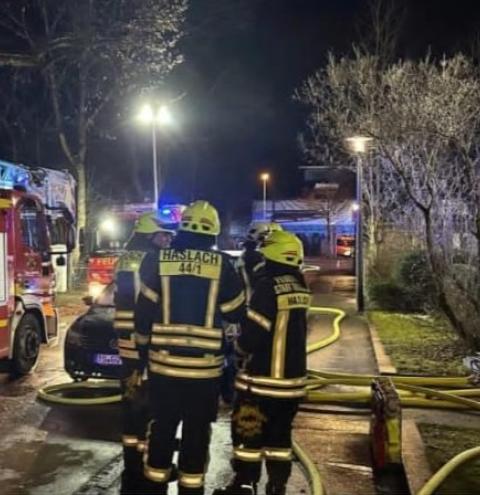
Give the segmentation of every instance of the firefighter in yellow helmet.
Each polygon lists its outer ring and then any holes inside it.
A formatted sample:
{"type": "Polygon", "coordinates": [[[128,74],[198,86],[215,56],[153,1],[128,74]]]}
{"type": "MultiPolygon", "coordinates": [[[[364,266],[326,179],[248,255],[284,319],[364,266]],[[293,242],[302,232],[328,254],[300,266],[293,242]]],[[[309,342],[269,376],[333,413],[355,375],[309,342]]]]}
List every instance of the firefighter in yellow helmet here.
{"type": "Polygon", "coordinates": [[[245,318],[245,297],[239,277],[227,255],[212,248],[221,229],[217,210],[206,201],[195,201],[184,210],[177,235],[171,247],[145,257],[140,268],[141,288],[135,311],[136,340],[141,352],[140,372],[147,365],[150,404],[153,415],[148,434],[148,451],[144,458],[144,471],[147,478],[158,485],[152,493],[167,494],[168,482],[178,478],[179,495],[203,495],[210,436],[210,423],[216,420],[220,377],[222,373],[224,333],[222,327],[222,319],[235,323],[245,318]],[[181,445],[179,450],[178,473],[172,463],[176,429],[182,423],[181,445]]]}
{"type": "Polygon", "coordinates": [[[126,245],[126,253],[121,256],[117,263],[115,274],[115,292],[114,296],[115,312],[114,326],[118,339],[119,353],[122,359],[121,373],[123,426],[122,437],[124,464],[122,475],[121,494],[141,494],[148,484],[148,480],[143,475],[143,469],[142,458],[145,441],[146,425],[148,421],[145,388],[142,384],[141,375],[136,371],[139,358],[139,354],[135,344],[133,315],[135,303],[139,292],[139,279],[138,272],[141,262],[148,252],[156,251],[161,247],[166,247],[170,244],[174,231],[165,228],[157,219],[155,211],[141,215],[135,225],[132,235],[126,245]]]}
{"type": "Polygon", "coordinates": [[[238,373],[235,384],[237,394],[232,415],[232,437],[234,450],[233,467],[236,475],[229,486],[214,491],[214,495],[256,495],[256,486],[260,478],[262,461],[265,460],[268,477],[266,495],[284,495],[291,470],[292,451],[291,444],[291,433],[292,423],[297,411],[299,400],[305,395],[307,314],[311,297],[300,270],[303,259],[303,247],[300,240],[290,232],[274,231],[264,241],[260,249],[266,261],[262,276],[255,286],[247,313],[247,320],[237,341],[238,352],[247,355],[245,368],[238,373]]]}
{"type": "MultiPolygon", "coordinates": [[[[247,307],[251,297],[252,291],[256,282],[261,276],[262,270],[265,265],[265,259],[258,249],[263,240],[272,232],[283,230],[280,224],[273,222],[254,222],[250,226],[247,232],[246,238],[243,244],[243,249],[242,253],[235,264],[243,282],[246,296],[247,307]]],[[[234,394],[234,382],[236,374],[236,370],[241,364],[241,359],[236,358],[232,338],[227,338],[225,349],[226,363],[222,379],[221,390],[221,396],[225,403],[231,404],[234,394]]]]}

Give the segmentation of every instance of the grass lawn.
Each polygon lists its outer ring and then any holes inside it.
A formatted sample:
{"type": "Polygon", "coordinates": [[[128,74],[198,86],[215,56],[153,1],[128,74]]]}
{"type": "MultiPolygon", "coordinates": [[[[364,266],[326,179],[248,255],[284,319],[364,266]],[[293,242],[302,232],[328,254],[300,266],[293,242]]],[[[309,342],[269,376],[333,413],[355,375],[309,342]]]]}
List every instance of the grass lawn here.
{"type": "MultiPolygon", "coordinates": [[[[450,459],[457,454],[463,451],[480,445],[480,430],[465,428],[457,428],[427,424],[418,424],[423,439],[427,449],[427,453],[430,465],[434,472],[435,472],[450,459]]],[[[480,459],[478,458],[460,467],[449,476],[439,489],[435,493],[439,495],[469,495],[480,494],[480,459]]]]}
{"type": "Polygon", "coordinates": [[[392,359],[399,373],[442,376],[447,375],[466,375],[467,371],[461,363],[467,352],[461,340],[441,320],[423,315],[396,313],[376,310],[368,312],[368,318],[375,326],[386,351],[392,359]]]}

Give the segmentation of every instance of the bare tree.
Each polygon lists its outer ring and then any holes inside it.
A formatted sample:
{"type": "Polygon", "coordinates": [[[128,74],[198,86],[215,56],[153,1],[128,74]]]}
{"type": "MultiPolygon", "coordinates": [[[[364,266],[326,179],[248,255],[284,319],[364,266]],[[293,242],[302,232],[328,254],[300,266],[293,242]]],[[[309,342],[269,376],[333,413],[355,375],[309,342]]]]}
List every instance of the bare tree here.
{"type": "Polygon", "coordinates": [[[3,111],[0,117],[0,131],[3,135],[4,148],[2,152],[2,158],[16,162],[41,164],[43,148],[40,143],[52,138],[53,122],[51,116],[45,110],[45,103],[48,98],[46,88],[38,82],[38,78],[34,70],[30,69],[12,67],[14,68],[4,68],[0,84],[0,103],[3,111]]]}
{"type": "MultiPolygon", "coordinates": [[[[338,60],[331,54],[326,68],[318,71],[305,82],[295,94],[295,98],[309,109],[309,114],[307,118],[306,129],[300,136],[299,141],[301,149],[307,162],[314,165],[346,166],[355,170],[356,163],[346,146],[346,139],[359,134],[369,136],[369,124],[375,121],[378,103],[381,96],[379,81],[380,70],[377,57],[362,55],[361,51],[355,48],[352,60],[344,58],[338,60]]],[[[360,162],[363,177],[362,204],[366,227],[364,231],[368,247],[368,264],[370,269],[375,271],[378,248],[383,238],[382,229],[401,214],[396,194],[398,179],[394,170],[386,160],[379,159],[374,152],[369,152],[360,162]]]]}
{"type": "Polygon", "coordinates": [[[376,63],[376,58],[356,52],[352,59],[331,59],[326,70],[318,73],[306,83],[299,93],[300,100],[310,105],[311,111],[307,127],[310,138],[303,141],[306,155],[313,158],[319,147],[318,135],[337,148],[338,157],[343,155],[343,136],[361,134],[373,138],[373,147],[369,155],[374,161],[366,160],[364,189],[363,193],[367,218],[371,228],[378,233],[377,220],[397,222],[402,216],[414,221],[414,227],[425,244],[434,279],[439,307],[462,336],[472,344],[478,333],[480,318],[480,245],[479,241],[480,117],[477,110],[480,103],[480,81],[477,69],[469,59],[461,55],[437,62],[427,58],[419,62],[399,62],[384,68],[376,63]]]}
{"type": "Polygon", "coordinates": [[[88,161],[89,141],[103,112],[121,98],[139,91],[158,87],[172,68],[182,60],[176,46],[183,33],[182,28],[187,5],[186,0],[17,0],[3,2],[0,12],[0,28],[14,36],[24,49],[22,54],[3,55],[5,65],[34,65],[49,92],[50,106],[59,143],[67,162],[75,173],[78,181],[78,226],[81,230],[86,224],[86,172],[88,161]]]}
{"type": "Polygon", "coordinates": [[[365,18],[360,24],[359,29],[360,38],[359,47],[364,54],[370,54],[374,56],[382,67],[394,62],[396,56],[406,14],[405,6],[401,1],[395,0],[370,0],[368,3],[368,13],[365,18]]]}

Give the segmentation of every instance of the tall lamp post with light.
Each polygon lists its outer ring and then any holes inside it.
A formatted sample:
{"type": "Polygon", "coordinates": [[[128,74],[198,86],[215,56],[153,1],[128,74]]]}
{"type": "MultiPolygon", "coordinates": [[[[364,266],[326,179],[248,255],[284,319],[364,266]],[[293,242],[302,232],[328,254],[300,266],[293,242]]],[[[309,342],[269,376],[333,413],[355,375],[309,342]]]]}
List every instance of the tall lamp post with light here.
{"type": "Polygon", "coordinates": [[[263,184],[263,220],[267,220],[267,184],[271,176],[267,173],[263,173],[259,176],[263,184]]]}
{"type": "Polygon", "coordinates": [[[158,208],[159,196],[159,189],[157,157],[157,149],[156,138],[157,128],[160,126],[168,126],[172,124],[172,116],[167,106],[163,105],[155,107],[149,104],[144,104],[137,116],[137,120],[142,124],[151,126],[152,138],[152,154],[154,198],[155,208],[158,208]]]}
{"type": "Polygon", "coordinates": [[[356,284],[357,310],[362,313],[365,307],[363,261],[363,222],[362,207],[363,203],[362,190],[362,161],[363,157],[368,150],[372,138],[361,136],[354,136],[346,139],[346,142],[349,149],[356,157],[356,192],[357,206],[356,237],[355,255],[356,271],[356,284]]]}

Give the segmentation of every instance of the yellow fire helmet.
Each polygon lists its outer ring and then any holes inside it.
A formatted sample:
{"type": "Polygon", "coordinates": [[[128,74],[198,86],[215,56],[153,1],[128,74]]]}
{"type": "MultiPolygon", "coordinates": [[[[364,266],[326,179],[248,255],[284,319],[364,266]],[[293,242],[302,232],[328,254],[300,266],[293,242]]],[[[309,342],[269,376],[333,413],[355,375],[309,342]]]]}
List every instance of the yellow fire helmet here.
{"type": "Polygon", "coordinates": [[[271,233],[263,242],[260,251],[266,259],[279,263],[291,266],[298,267],[303,263],[303,244],[297,236],[289,232],[281,230],[278,230],[271,233]]]}
{"type": "Polygon", "coordinates": [[[157,217],[156,212],[149,212],[141,215],[138,219],[135,225],[134,230],[135,233],[144,234],[153,234],[161,232],[174,233],[174,231],[163,227],[161,221],[157,217]]]}
{"type": "Polygon", "coordinates": [[[283,230],[280,224],[272,222],[256,222],[251,225],[247,233],[247,239],[251,241],[259,242],[266,238],[271,232],[283,230]]]}
{"type": "Polygon", "coordinates": [[[220,234],[220,222],[218,213],[215,207],[206,201],[202,200],[199,200],[192,203],[183,211],[179,229],[179,231],[190,232],[200,234],[216,236],[220,234]]]}

